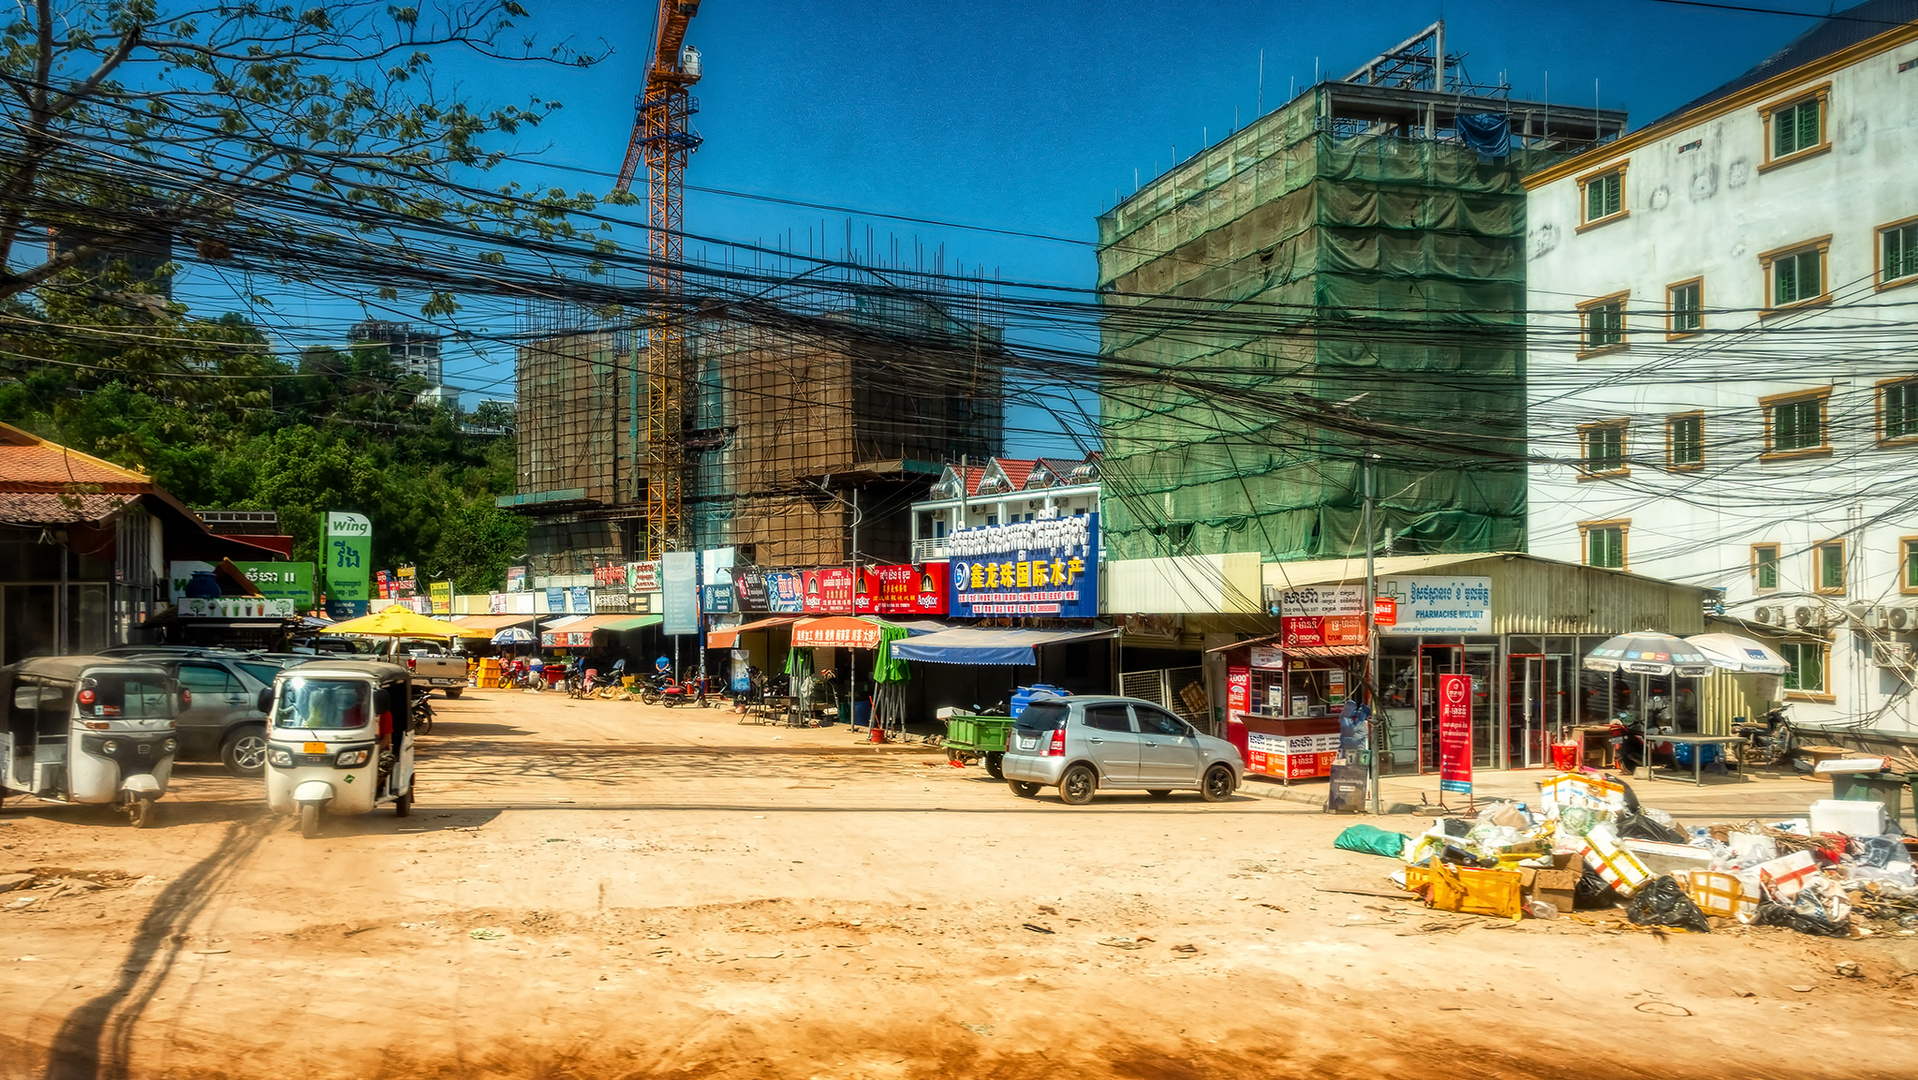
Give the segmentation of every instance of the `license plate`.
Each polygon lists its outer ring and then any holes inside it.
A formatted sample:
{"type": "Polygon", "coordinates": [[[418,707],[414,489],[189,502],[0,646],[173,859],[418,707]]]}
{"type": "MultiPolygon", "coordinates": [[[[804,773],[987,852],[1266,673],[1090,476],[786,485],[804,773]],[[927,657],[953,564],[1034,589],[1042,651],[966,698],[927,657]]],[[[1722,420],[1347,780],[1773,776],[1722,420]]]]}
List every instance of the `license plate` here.
{"type": "Polygon", "coordinates": [[[321,742],[305,742],[303,745],[303,752],[310,754],[324,754],[327,750],[326,744],[321,742]]]}
{"type": "Polygon", "coordinates": [[[1030,750],[1036,747],[1037,737],[1018,737],[1017,742],[1019,749],[1030,750]]]}

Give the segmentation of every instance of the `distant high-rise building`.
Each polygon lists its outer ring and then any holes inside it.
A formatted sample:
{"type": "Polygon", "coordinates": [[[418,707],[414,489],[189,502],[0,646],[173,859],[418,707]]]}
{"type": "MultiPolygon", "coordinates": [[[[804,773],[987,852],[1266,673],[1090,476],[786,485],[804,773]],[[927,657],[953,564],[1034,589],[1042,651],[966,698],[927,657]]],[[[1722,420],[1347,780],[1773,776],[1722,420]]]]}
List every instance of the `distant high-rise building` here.
{"type": "Polygon", "coordinates": [[[437,388],[443,385],[441,354],[442,336],[437,333],[419,330],[411,324],[386,320],[368,319],[354,324],[349,333],[349,340],[356,345],[382,345],[386,347],[398,374],[402,376],[416,376],[426,380],[431,387],[437,388]]]}

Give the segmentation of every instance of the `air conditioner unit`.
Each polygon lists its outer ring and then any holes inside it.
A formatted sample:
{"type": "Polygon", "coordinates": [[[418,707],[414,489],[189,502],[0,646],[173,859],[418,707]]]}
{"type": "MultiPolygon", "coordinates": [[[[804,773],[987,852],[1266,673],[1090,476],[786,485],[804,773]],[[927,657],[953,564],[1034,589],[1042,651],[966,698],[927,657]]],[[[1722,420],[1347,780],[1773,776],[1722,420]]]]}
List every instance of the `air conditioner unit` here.
{"type": "Polygon", "coordinates": [[[1913,646],[1908,643],[1880,643],[1874,645],[1872,655],[1873,663],[1876,667],[1893,669],[1908,679],[1912,673],[1914,652],[1913,646]]]}
{"type": "Polygon", "coordinates": [[[1873,620],[1877,609],[1872,605],[1864,603],[1855,603],[1847,606],[1844,613],[1855,623],[1862,625],[1873,625],[1873,620]]]}
{"type": "Polygon", "coordinates": [[[1895,630],[1910,630],[1918,627],[1918,612],[1912,608],[1900,606],[1885,608],[1887,628],[1895,630]]]}
{"type": "Polygon", "coordinates": [[[1891,610],[1884,607],[1874,607],[1871,611],[1869,619],[1864,620],[1867,626],[1874,629],[1891,629],[1891,610]]]}
{"type": "Polygon", "coordinates": [[[1786,620],[1786,612],[1784,608],[1775,606],[1759,606],[1753,609],[1752,621],[1763,624],[1772,625],[1783,625],[1786,620]]]}
{"type": "Polygon", "coordinates": [[[1801,606],[1793,609],[1793,622],[1800,627],[1812,627],[1818,625],[1821,613],[1821,609],[1808,606],[1801,606]]]}

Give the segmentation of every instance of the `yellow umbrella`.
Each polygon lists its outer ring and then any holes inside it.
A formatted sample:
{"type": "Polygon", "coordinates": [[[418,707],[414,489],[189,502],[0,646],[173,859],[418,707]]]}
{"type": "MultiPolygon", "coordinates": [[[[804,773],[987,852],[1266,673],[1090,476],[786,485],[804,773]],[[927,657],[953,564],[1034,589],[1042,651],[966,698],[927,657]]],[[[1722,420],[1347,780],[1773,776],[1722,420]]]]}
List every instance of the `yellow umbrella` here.
{"type": "Polygon", "coordinates": [[[414,636],[447,638],[460,635],[458,629],[449,624],[416,613],[402,606],[394,605],[376,613],[334,624],[319,631],[328,634],[383,636],[414,636]]]}

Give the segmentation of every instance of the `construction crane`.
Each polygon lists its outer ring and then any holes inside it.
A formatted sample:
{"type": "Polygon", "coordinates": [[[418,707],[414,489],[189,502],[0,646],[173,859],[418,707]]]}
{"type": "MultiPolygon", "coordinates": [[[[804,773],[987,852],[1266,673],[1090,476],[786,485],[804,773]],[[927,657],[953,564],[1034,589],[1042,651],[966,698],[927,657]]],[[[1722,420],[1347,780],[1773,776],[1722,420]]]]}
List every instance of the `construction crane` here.
{"type": "Polygon", "coordinates": [[[689,90],[701,77],[699,52],[684,43],[690,21],[698,12],[701,0],[660,0],[654,34],[655,47],[648,66],[643,93],[635,98],[636,118],[615,190],[627,192],[643,159],[648,174],[649,284],[654,300],[648,343],[647,443],[646,486],[647,558],[654,559],[680,545],[684,457],[682,441],[685,348],[681,312],[683,238],[682,229],[683,175],[688,156],[703,141],[687,124],[698,105],[689,90]]]}

